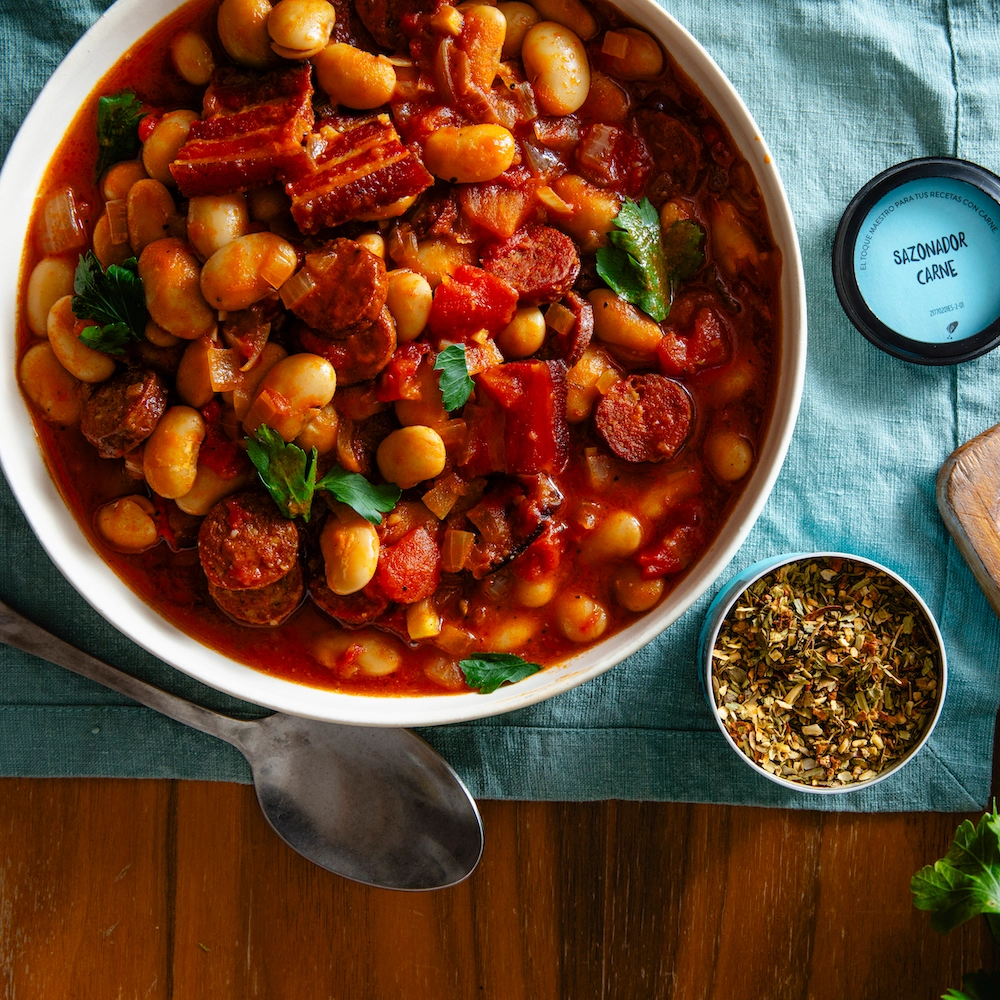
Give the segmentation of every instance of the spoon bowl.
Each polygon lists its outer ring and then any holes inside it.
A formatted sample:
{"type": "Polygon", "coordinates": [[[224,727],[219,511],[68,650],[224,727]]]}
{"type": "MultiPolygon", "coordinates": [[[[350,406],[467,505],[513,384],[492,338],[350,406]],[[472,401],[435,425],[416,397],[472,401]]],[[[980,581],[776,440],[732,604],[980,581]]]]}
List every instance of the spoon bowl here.
{"type": "Polygon", "coordinates": [[[404,890],[425,890],[451,886],[468,877],[478,864],[483,848],[483,827],[476,803],[456,773],[429,745],[408,730],[345,726],[278,713],[256,720],[241,720],[206,709],[146,683],[83,652],[51,634],[0,602],[0,641],[97,682],[175,720],[230,743],[244,755],[250,766],[259,804],[270,826],[291,848],[328,871],[371,886],[404,890]]]}

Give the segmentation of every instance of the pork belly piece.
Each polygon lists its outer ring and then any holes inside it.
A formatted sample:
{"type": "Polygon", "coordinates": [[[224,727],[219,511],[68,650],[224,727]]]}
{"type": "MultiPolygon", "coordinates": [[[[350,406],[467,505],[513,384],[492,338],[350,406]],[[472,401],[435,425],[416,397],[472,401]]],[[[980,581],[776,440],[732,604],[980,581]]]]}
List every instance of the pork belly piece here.
{"type": "Polygon", "coordinates": [[[286,184],[286,190],[292,200],[292,216],[303,234],[313,234],[324,228],[336,226],[356,218],[388,218],[402,211],[395,205],[404,199],[411,199],[432,185],[433,178],[416,155],[404,146],[386,114],[363,119],[342,119],[335,125],[324,125],[314,134],[309,143],[313,166],[310,172],[286,184]]]}
{"type": "Polygon", "coordinates": [[[228,67],[216,70],[204,97],[203,118],[193,123],[187,140],[170,169],[184,197],[231,193],[291,179],[309,169],[309,162],[302,143],[313,127],[311,66],[305,65],[262,73],[228,67]]]}

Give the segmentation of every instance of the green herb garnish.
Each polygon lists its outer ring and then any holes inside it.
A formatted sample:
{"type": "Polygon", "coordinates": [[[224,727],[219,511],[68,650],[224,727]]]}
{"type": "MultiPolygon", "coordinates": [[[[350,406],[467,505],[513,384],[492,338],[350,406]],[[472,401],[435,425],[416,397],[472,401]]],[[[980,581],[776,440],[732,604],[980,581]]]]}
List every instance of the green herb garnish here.
{"type": "Polygon", "coordinates": [[[335,465],[317,482],[317,451],[314,447],[309,454],[295,444],[285,442],[279,434],[266,425],[261,425],[247,441],[247,453],[257,470],[262,482],[283,515],[290,519],[300,516],[308,523],[315,490],[326,490],[373,524],[381,523],[381,513],[393,510],[401,495],[400,489],[392,485],[374,486],[359,474],[348,472],[335,465]]]}
{"type": "Polygon", "coordinates": [[[471,688],[478,689],[481,694],[490,694],[505,683],[515,683],[539,671],[542,667],[536,663],[530,663],[513,654],[493,653],[481,653],[459,661],[459,665],[465,676],[466,681],[471,688]]]}
{"type": "MultiPolygon", "coordinates": [[[[944,858],[918,871],[910,881],[914,904],[917,908],[931,911],[930,926],[945,934],[978,914],[984,915],[995,941],[1000,941],[1000,816],[994,799],[992,811],[985,814],[976,826],[969,820],[962,821],[944,858]]],[[[962,990],[950,988],[941,1000],[994,1000],[1000,996],[1000,972],[981,970],[963,975],[962,990]]]]}
{"type": "Polygon", "coordinates": [[[97,126],[98,156],[95,175],[99,178],[107,168],[115,163],[135,157],[141,145],[138,133],[138,126],[142,116],[141,103],[131,90],[126,89],[114,95],[99,97],[97,126]]]}
{"type": "Polygon", "coordinates": [[[976,827],[967,819],[959,826],[952,844],[943,858],[917,872],[910,881],[916,908],[932,911],[931,926],[944,934],[974,916],[984,914],[995,936],[1000,935],[1000,821],[994,801],[993,810],[984,815],[976,827]]]}
{"type": "Polygon", "coordinates": [[[124,355],[127,343],[142,340],[148,317],[143,286],[138,273],[137,258],[130,257],[121,265],[110,264],[105,272],[91,250],[85,256],[81,256],[75,272],[72,308],[76,317],[96,320],[101,326],[88,326],[81,332],[80,339],[86,346],[117,356],[124,355]]]}
{"type": "Polygon", "coordinates": [[[455,344],[447,347],[439,353],[434,365],[434,370],[441,372],[440,385],[445,409],[450,412],[464,405],[472,391],[474,384],[469,374],[466,359],[466,349],[464,345],[455,344]]]}
{"type": "Polygon", "coordinates": [[[982,970],[976,973],[968,973],[963,976],[962,990],[950,989],[942,996],[942,1000],[996,1000],[1000,995],[1000,972],[994,971],[990,972],[982,970]]]}
{"type": "Polygon", "coordinates": [[[658,322],[667,317],[677,281],[692,275],[702,263],[703,255],[698,248],[704,233],[698,225],[687,220],[677,220],[662,234],[658,212],[647,197],[639,204],[626,197],[613,224],[618,228],[608,233],[610,245],[597,251],[597,271],[613,291],[626,301],[639,307],[658,322]]]}

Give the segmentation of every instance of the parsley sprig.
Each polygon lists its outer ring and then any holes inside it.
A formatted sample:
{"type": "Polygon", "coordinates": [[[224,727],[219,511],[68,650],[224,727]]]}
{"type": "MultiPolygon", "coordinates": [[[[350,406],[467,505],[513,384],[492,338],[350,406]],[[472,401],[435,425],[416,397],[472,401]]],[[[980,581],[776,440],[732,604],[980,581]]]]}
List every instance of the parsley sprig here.
{"type": "Polygon", "coordinates": [[[467,684],[472,688],[478,689],[481,694],[490,694],[506,683],[515,683],[528,677],[541,669],[540,664],[527,662],[516,655],[499,653],[481,653],[459,661],[459,666],[465,676],[467,684]]]}
{"type": "Polygon", "coordinates": [[[613,291],[628,302],[636,305],[658,322],[667,317],[677,282],[694,274],[703,261],[703,254],[699,248],[703,235],[701,228],[690,220],[677,220],[663,233],[658,213],[647,197],[638,203],[626,197],[614,222],[617,228],[608,233],[610,244],[597,251],[597,271],[613,291]]]}
{"type": "MultiPolygon", "coordinates": [[[[945,934],[976,915],[984,915],[995,939],[1000,941],[1000,817],[994,800],[992,811],[988,811],[975,826],[970,820],[963,821],[956,832],[954,840],[943,858],[917,872],[910,881],[914,904],[917,908],[931,911],[931,926],[945,934]]],[[[951,989],[941,1000],[983,1000],[1000,995],[1000,973],[980,971],[963,975],[963,990],[951,989]]]]}
{"type": "Polygon", "coordinates": [[[116,94],[100,97],[98,101],[98,118],[97,122],[98,156],[95,176],[100,177],[107,168],[117,162],[135,157],[141,145],[138,133],[138,126],[143,115],[140,101],[131,90],[126,89],[116,94]]]}
{"type": "Polygon", "coordinates": [[[450,412],[464,405],[472,391],[474,383],[469,374],[467,365],[465,345],[455,344],[447,347],[439,353],[434,365],[434,370],[441,372],[439,383],[445,409],[450,412]]]}
{"type": "Polygon", "coordinates": [[[115,356],[124,355],[126,346],[131,342],[142,340],[148,317],[143,286],[138,273],[138,263],[135,257],[128,258],[122,265],[111,264],[105,272],[91,250],[85,256],[81,256],[74,277],[74,294],[71,305],[76,317],[95,320],[100,326],[87,326],[80,335],[80,340],[87,346],[115,356]]]}
{"type": "Polygon", "coordinates": [[[360,474],[348,472],[336,465],[317,481],[318,452],[314,447],[309,454],[293,443],[286,443],[279,434],[266,425],[261,425],[247,441],[247,453],[256,468],[262,482],[283,515],[290,519],[301,517],[308,523],[314,494],[318,490],[326,490],[373,524],[381,524],[381,514],[393,510],[401,495],[400,489],[393,485],[373,485],[360,474]]]}

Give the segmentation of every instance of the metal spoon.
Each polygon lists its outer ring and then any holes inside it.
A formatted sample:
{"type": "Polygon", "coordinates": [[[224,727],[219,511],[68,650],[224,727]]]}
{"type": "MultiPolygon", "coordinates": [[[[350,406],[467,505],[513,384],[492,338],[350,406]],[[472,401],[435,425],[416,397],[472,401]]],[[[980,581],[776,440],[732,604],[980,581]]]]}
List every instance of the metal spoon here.
{"type": "Polygon", "coordinates": [[[343,726],[277,713],[255,721],[238,720],[201,707],[139,680],[88,655],[37,626],[0,601],[0,641],[97,682],[175,720],[230,743],[244,755],[250,765],[260,807],[275,832],[293,849],[330,872],[373,886],[409,890],[442,888],[464,880],[475,868],[483,851],[483,825],[475,802],[452,768],[420,738],[407,730],[343,726]]]}

